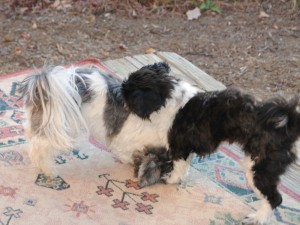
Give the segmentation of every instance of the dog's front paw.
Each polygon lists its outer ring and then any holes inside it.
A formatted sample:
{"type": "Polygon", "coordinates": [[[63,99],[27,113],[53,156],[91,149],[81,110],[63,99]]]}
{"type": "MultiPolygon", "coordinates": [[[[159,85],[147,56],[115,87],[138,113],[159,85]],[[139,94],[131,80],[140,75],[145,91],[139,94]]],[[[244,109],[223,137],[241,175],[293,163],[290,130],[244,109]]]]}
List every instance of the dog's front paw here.
{"type": "Polygon", "coordinates": [[[186,160],[177,160],[179,161],[169,162],[168,168],[162,176],[162,179],[166,182],[164,183],[173,184],[178,184],[182,181],[185,174],[187,168],[189,164],[188,163],[186,160]]]}
{"type": "Polygon", "coordinates": [[[269,224],[270,220],[270,215],[266,214],[264,214],[258,211],[259,212],[252,213],[247,216],[242,220],[242,224],[247,225],[265,225],[269,224]]]}

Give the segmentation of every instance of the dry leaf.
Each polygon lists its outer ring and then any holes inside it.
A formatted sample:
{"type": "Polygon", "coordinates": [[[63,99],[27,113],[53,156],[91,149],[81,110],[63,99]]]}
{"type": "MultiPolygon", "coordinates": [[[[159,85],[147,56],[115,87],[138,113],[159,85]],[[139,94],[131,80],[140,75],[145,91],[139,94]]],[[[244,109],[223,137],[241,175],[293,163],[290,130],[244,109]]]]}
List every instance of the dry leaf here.
{"type": "Polygon", "coordinates": [[[37,46],[33,44],[31,44],[27,46],[28,49],[35,50],[37,49],[37,46]]]}
{"type": "Polygon", "coordinates": [[[72,7],[71,3],[72,5],[72,0],[61,0],[60,3],[62,7],[67,8],[68,8],[72,7]]]}
{"type": "Polygon", "coordinates": [[[55,0],[55,1],[52,5],[51,3],[51,7],[56,8],[60,5],[60,0],[55,0]]]}
{"type": "Polygon", "coordinates": [[[199,7],[197,7],[192,10],[188,10],[186,13],[188,21],[189,20],[197,19],[197,18],[201,16],[201,13],[199,7]]]}
{"type": "Polygon", "coordinates": [[[111,54],[107,51],[103,51],[101,52],[103,56],[107,57],[111,54]]]}
{"type": "Polygon", "coordinates": [[[156,50],[152,48],[148,48],[145,52],[147,54],[151,54],[156,52],[156,50]]]}
{"type": "Polygon", "coordinates": [[[270,17],[270,15],[263,11],[260,11],[259,18],[266,18],[270,17]]]}
{"type": "Polygon", "coordinates": [[[6,34],[4,37],[4,42],[12,42],[13,41],[13,37],[9,34],[6,34]]]}
{"type": "Polygon", "coordinates": [[[19,9],[20,14],[24,14],[28,9],[28,7],[23,7],[19,9]]]}
{"type": "Polygon", "coordinates": [[[21,36],[23,39],[23,40],[27,42],[30,38],[30,34],[26,32],[23,32],[21,35],[21,36]]]}
{"type": "Polygon", "coordinates": [[[37,29],[37,24],[34,20],[32,23],[32,29],[37,29]]]}
{"type": "Polygon", "coordinates": [[[244,72],[247,68],[247,66],[243,66],[245,67],[241,67],[240,70],[242,72],[244,72]]]}
{"type": "Polygon", "coordinates": [[[17,54],[21,54],[22,53],[22,49],[19,47],[15,47],[15,53],[17,54]]]}
{"type": "Polygon", "coordinates": [[[275,23],[274,22],[273,27],[274,29],[278,30],[279,28],[277,24],[275,23]]]}
{"type": "Polygon", "coordinates": [[[59,53],[63,55],[64,54],[62,46],[58,44],[56,44],[57,49],[59,53]]]}
{"type": "Polygon", "coordinates": [[[133,8],[132,15],[133,17],[137,17],[137,14],[135,10],[133,8]]]}
{"type": "Polygon", "coordinates": [[[128,50],[128,48],[125,44],[121,43],[119,46],[119,48],[122,50],[126,50],[124,51],[128,50]]]}
{"type": "Polygon", "coordinates": [[[154,24],[152,24],[150,25],[154,28],[159,28],[161,26],[154,24]]]}
{"type": "Polygon", "coordinates": [[[89,15],[91,16],[87,16],[86,18],[88,22],[89,23],[90,23],[94,24],[96,21],[96,17],[93,15],[89,15]]]}

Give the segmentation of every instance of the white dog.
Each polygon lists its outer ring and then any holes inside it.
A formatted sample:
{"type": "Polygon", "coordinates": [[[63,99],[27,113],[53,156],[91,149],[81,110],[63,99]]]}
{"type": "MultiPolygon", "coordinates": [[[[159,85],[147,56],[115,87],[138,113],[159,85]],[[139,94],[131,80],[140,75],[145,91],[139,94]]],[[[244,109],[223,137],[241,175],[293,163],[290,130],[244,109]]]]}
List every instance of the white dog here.
{"type": "Polygon", "coordinates": [[[26,78],[21,84],[19,90],[24,100],[27,122],[24,127],[29,144],[31,161],[47,175],[56,176],[57,172],[54,161],[55,156],[63,151],[70,151],[76,144],[76,140],[81,136],[92,135],[99,141],[108,146],[123,163],[132,163],[132,153],[137,150],[143,150],[145,146],[167,146],[167,133],[179,108],[184,106],[187,101],[200,90],[187,83],[168,76],[169,68],[167,64],[159,63],[150,66],[146,66],[135,73],[146,75],[149,86],[154,85],[158,89],[165,90],[165,96],[155,99],[149,95],[140,96],[139,100],[147,104],[144,108],[152,111],[159,111],[159,113],[152,113],[150,118],[145,117],[148,112],[138,115],[129,111],[124,101],[125,92],[122,87],[122,81],[112,75],[100,73],[98,69],[92,69],[73,67],[69,68],[59,67],[48,69],[26,78]],[[169,80],[172,84],[166,83],[159,86],[157,80],[169,80]],[[166,106],[161,109],[161,105],[166,106]]]}

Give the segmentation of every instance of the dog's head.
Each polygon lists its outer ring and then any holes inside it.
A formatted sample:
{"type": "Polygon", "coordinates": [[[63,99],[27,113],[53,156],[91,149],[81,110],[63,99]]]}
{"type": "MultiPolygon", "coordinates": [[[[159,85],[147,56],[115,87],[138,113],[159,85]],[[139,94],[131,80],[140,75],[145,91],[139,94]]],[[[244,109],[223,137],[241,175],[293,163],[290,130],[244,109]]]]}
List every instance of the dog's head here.
{"type": "Polygon", "coordinates": [[[171,97],[171,93],[174,88],[174,78],[169,76],[170,68],[167,63],[162,62],[149,65],[145,66],[129,75],[129,78],[122,83],[122,93],[124,97],[125,103],[129,110],[140,117],[144,119],[148,119],[152,113],[159,110],[163,106],[165,106],[166,100],[171,97]]]}
{"type": "Polygon", "coordinates": [[[160,147],[146,146],[143,151],[135,151],[132,156],[134,162],[135,170],[135,174],[139,179],[139,187],[143,187],[147,186],[163,181],[161,177],[169,173],[173,170],[173,162],[171,159],[171,153],[164,147],[160,147]]]}

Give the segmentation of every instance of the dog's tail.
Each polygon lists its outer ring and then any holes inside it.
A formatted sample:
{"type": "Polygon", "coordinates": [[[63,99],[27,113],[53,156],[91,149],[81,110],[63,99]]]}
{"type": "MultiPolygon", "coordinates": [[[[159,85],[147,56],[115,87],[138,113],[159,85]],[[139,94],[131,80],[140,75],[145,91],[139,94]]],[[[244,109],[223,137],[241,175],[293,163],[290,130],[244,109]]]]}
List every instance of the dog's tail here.
{"type": "MultiPolygon", "coordinates": [[[[280,137],[284,136],[290,138],[290,140],[295,141],[300,140],[300,95],[292,97],[289,101],[282,97],[277,97],[262,103],[262,106],[258,115],[258,121],[263,125],[265,129],[269,129],[269,131],[276,132],[280,132],[280,137]]],[[[299,155],[299,150],[297,154],[299,155]]]]}
{"type": "Polygon", "coordinates": [[[296,96],[289,100],[282,97],[277,97],[267,101],[263,103],[258,116],[260,123],[264,125],[267,128],[278,130],[285,130],[289,135],[296,136],[300,137],[300,96],[296,96]]]}
{"type": "Polygon", "coordinates": [[[273,132],[279,132],[279,139],[283,136],[287,137],[294,141],[294,146],[291,150],[291,156],[293,154],[294,162],[289,168],[288,172],[283,176],[283,180],[285,180],[293,186],[293,183],[295,187],[299,185],[298,183],[300,179],[300,95],[294,97],[289,100],[279,97],[275,98],[263,103],[261,110],[259,114],[259,120],[263,126],[267,129],[269,129],[273,132]]]}
{"type": "Polygon", "coordinates": [[[36,74],[26,78],[20,83],[19,92],[27,110],[32,135],[38,135],[45,136],[55,148],[62,150],[67,148],[71,148],[80,134],[87,133],[87,126],[80,110],[82,100],[78,91],[76,84],[79,81],[84,84],[84,80],[76,72],[74,68],[55,67],[51,69],[44,69],[36,74]]]}

